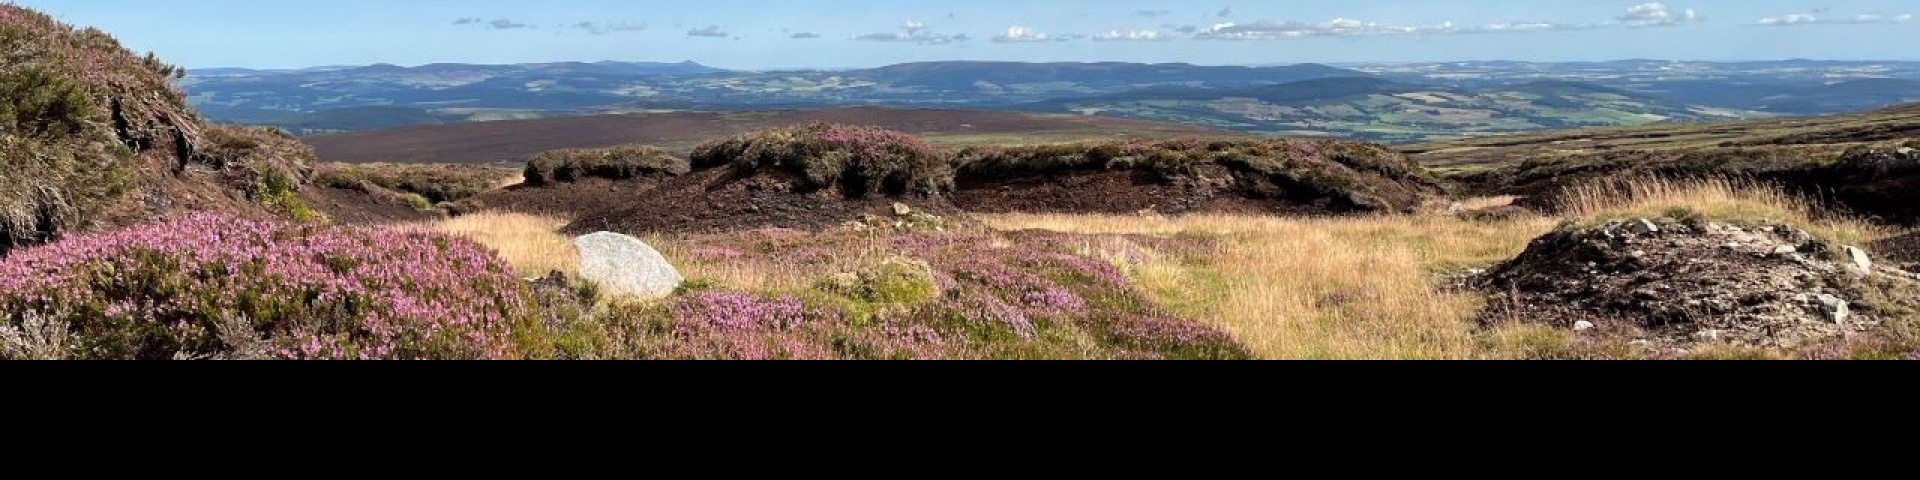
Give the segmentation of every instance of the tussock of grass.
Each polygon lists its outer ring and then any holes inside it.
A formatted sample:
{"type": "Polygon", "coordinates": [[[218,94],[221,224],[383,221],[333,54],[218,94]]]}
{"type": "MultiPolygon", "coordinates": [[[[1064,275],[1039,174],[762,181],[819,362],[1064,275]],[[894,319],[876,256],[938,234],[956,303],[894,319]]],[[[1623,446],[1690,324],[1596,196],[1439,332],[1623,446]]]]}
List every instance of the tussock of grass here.
{"type": "Polygon", "coordinates": [[[576,277],[579,269],[579,254],[571,238],[557,232],[568,222],[556,218],[505,212],[483,212],[438,222],[433,226],[443,232],[466,237],[494,250],[523,277],[539,277],[557,271],[576,277]]]}
{"type": "Polygon", "coordinates": [[[1538,218],[1487,224],[1436,216],[1391,216],[1319,219],[1235,216],[1192,216],[1177,218],[1063,215],[1002,215],[987,217],[988,224],[1001,229],[1038,229],[1090,234],[1205,235],[1220,237],[1226,244],[1219,256],[1201,267],[1157,260],[1131,271],[1130,276],[1169,305],[1183,308],[1183,314],[1226,328],[1263,358],[1283,359],[1474,358],[1492,355],[1479,350],[1472,321],[1484,301],[1478,295],[1442,289],[1440,273],[1490,265],[1515,256],[1534,238],[1554,228],[1554,220],[1538,218]]]}
{"type": "Polygon", "coordinates": [[[1653,177],[1633,177],[1627,179],[1586,183],[1568,188],[1559,201],[1560,209],[1581,225],[1589,226],[1610,221],[1642,219],[1756,224],[1763,223],[1782,223],[1805,229],[1828,242],[1843,245],[1859,245],[1891,235],[1892,231],[1832,210],[1812,200],[1792,194],[1774,185],[1733,177],[1712,177],[1689,179],[1677,179],[1653,177]]]}

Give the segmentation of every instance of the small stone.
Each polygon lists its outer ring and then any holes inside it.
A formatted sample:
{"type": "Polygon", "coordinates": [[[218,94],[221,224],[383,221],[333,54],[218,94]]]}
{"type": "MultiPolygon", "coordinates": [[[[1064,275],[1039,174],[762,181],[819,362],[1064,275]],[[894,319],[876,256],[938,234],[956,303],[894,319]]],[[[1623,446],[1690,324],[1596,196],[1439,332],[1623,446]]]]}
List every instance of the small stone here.
{"type": "Polygon", "coordinates": [[[1827,320],[1831,323],[1844,325],[1851,315],[1851,311],[1850,302],[1833,295],[1823,294],[1816,297],[1815,298],[1827,320]]]}
{"type": "Polygon", "coordinates": [[[1627,345],[1634,348],[1645,351],[1651,351],[1656,349],[1654,342],[1647,340],[1635,340],[1627,343],[1627,345]]]}
{"type": "Polygon", "coordinates": [[[908,216],[913,214],[914,210],[909,206],[903,203],[896,202],[892,206],[894,213],[898,216],[908,216]]]}
{"type": "Polygon", "coordinates": [[[1786,256],[1798,253],[1798,249],[1796,246],[1788,245],[1776,246],[1772,253],[1777,256],[1786,256]]]}
{"type": "Polygon", "coordinates": [[[1587,321],[1578,321],[1573,326],[1573,330],[1576,332],[1587,332],[1595,329],[1598,327],[1594,323],[1587,321]]]}
{"type": "Polygon", "coordinates": [[[1873,271],[1873,261],[1870,255],[1864,250],[1850,246],[1846,246],[1843,251],[1845,253],[1848,263],[1847,267],[1851,273],[1860,276],[1869,276],[1873,271]]]}
{"type": "Polygon", "coordinates": [[[1632,222],[1627,225],[1627,230],[1636,235],[1648,235],[1658,233],[1662,230],[1658,226],[1649,220],[1645,219],[1641,219],[1636,221],[1632,222]]]}
{"type": "Polygon", "coordinates": [[[1920,151],[1910,147],[1902,147],[1898,149],[1895,152],[1902,156],[1909,156],[1907,157],[1915,156],[1916,152],[1920,152],[1920,151]]]}

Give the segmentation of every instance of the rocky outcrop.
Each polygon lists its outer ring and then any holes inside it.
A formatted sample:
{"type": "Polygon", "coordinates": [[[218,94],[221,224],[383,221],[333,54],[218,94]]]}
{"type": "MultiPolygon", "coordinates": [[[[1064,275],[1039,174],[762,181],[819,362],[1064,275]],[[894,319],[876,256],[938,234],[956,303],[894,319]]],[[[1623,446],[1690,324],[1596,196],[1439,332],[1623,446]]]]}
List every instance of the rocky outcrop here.
{"type": "Polygon", "coordinates": [[[1486,324],[1537,323],[1584,332],[1630,337],[1642,345],[1683,349],[1708,344],[1790,348],[1881,329],[1891,314],[1880,309],[1890,287],[1912,294],[1912,280],[1873,265],[1870,254],[1860,248],[1831,245],[1794,226],[1668,222],[1640,219],[1584,228],[1564,228],[1535,241],[1524,254],[1487,274],[1480,282],[1493,298],[1481,321],[1486,324]]]}

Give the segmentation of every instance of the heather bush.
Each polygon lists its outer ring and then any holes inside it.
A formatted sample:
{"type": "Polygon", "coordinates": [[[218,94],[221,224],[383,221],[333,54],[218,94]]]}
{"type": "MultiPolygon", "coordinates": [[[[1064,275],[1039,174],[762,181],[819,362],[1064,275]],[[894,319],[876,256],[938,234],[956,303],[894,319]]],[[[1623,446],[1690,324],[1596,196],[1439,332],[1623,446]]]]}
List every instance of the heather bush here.
{"type": "Polygon", "coordinates": [[[1430,196],[1445,192],[1448,185],[1414,162],[1387,147],[1363,142],[1320,139],[1285,139],[1237,140],[1175,140],[1151,142],[1101,142],[1013,147],[972,147],[954,153],[952,160],[961,184],[1043,176],[1075,171],[1146,170],[1168,183],[1198,175],[1204,167],[1224,168],[1245,178],[1262,180],[1303,199],[1328,198],[1339,200],[1350,208],[1366,210],[1410,210],[1417,207],[1430,196]]]}
{"type": "Polygon", "coordinates": [[[202,214],[112,232],[74,236],[49,245],[21,250],[0,262],[0,306],[9,357],[47,357],[46,347],[28,351],[14,346],[60,344],[59,357],[87,359],[252,358],[305,359],[499,359],[553,356],[554,345],[521,280],[489,251],[466,240],[423,231],[367,230],[236,219],[212,214],[202,214]],[[50,325],[64,325],[65,338],[50,334],[50,325]],[[37,338],[23,344],[13,338],[37,338]]]}
{"type": "Polygon", "coordinates": [[[631,145],[602,149],[580,149],[551,151],[540,154],[530,161],[525,171],[525,184],[536,186],[577,181],[593,178],[620,180],[640,178],[661,178],[687,174],[691,169],[689,162],[665,150],[648,146],[631,145]]]}
{"type": "Polygon", "coordinates": [[[922,234],[879,238],[843,232],[801,237],[716,236],[699,238],[699,252],[685,252],[703,264],[757,264],[760,271],[815,271],[848,268],[816,282],[752,292],[713,286],[690,291],[666,305],[617,307],[606,322],[617,339],[612,357],[715,359],[1242,359],[1250,356],[1244,346],[1220,330],[1170,316],[1137,291],[1112,263],[1073,254],[1077,243],[1061,236],[1025,232],[1008,238],[985,234],[922,234]],[[848,252],[864,252],[874,260],[847,263],[848,252]]]}
{"type": "Polygon", "coordinates": [[[511,171],[503,168],[485,165],[449,164],[402,164],[370,163],[360,164],[328,163],[315,168],[312,184],[379,195],[406,197],[422,209],[428,209],[437,204],[465,200],[498,188],[511,171]]]}
{"type": "Polygon", "coordinates": [[[172,80],[184,72],[149,55],[133,55],[110,36],[96,29],[78,29],[14,4],[0,4],[0,166],[8,173],[0,176],[0,256],[16,247],[46,242],[64,232],[86,229],[127,219],[103,217],[110,213],[138,209],[115,209],[135,186],[154,188],[152,182],[142,182],[142,175],[179,175],[196,163],[204,164],[252,199],[295,213],[304,210],[286,200],[290,197],[265,189],[272,169],[294,190],[305,178],[301,168],[280,168],[304,158],[235,158],[228,153],[266,154],[278,149],[301,149],[291,138],[260,145],[221,137],[222,129],[204,127],[172,80]]]}
{"type": "Polygon", "coordinates": [[[845,196],[857,198],[875,195],[936,195],[952,190],[953,174],[951,166],[928,144],[908,134],[877,128],[815,123],[810,125],[752,133],[702,145],[693,152],[692,163],[695,168],[703,169],[731,165],[754,170],[777,170],[799,175],[808,191],[836,188],[845,196]]]}

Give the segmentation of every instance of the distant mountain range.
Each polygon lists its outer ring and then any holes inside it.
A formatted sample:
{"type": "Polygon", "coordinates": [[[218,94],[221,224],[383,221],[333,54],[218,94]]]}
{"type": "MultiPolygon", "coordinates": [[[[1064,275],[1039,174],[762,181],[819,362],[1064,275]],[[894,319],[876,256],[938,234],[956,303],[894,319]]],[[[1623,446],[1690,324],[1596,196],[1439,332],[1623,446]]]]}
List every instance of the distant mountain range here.
{"type": "Polygon", "coordinates": [[[1768,116],[1760,112],[1682,104],[1654,96],[1574,82],[1544,80],[1519,85],[1476,89],[1407,84],[1383,79],[1362,77],[1321,79],[1277,85],[1232,89],[1165,87],[1092,98],[1044,102],[1027,106],[1036,111],[1067,111],[1145,119],[1279,135],[1322,135],[1332,132],[1346,136],[1400,143],[1418,142],[1550,129],[1755,118],[1768,116]]]}
{"type": "Polygon", "coordinates": [[[844,71],[730,71],[692,63],[578,63],[333,67],[292,70],[209,69],[193,71],[181,83],[204,114],[218,121],[279,126],[303,135],[461,122],[668,111],[743,111],[861,106],[982,109],[1117,116],[1268,133],[1347,136],[1404,143],[1539,129],[1856,111],[1920,100],[1920,63],[1803,61],[1736,63],[1630,61],[1600,63],[1485,62],[1334,66],[1312,64],[1258,67],[1117,63],[926,62],[844,71]]]}

